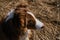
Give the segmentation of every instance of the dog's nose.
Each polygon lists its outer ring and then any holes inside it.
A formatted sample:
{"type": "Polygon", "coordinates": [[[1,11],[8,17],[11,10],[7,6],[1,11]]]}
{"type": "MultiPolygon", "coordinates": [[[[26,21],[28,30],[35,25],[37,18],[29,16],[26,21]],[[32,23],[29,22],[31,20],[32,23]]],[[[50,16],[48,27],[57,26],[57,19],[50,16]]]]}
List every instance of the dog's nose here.
{"type": "Polygon", "coordinates": [[[45,27],[44,23],[41,28],[41,29],[45,27]]]}
{"type": "Polygon", "coordinates": [[[42,26],[41,29],[45,27],[43,26],[42,26]]]}

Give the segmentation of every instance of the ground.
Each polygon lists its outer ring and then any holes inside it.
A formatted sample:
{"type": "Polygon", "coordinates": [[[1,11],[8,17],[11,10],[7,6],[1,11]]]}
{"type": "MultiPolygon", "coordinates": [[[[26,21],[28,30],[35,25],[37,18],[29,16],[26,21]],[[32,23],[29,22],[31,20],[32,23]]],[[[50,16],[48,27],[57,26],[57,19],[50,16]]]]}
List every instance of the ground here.
{"type": "MultiPolygon", "coordinates": [[[[43,25],[45,25],[43,29],[38,30],[34,30],[32,39],[35,40],[60,40],[60,1],[58,0],[24,0],[27,1],[28,5],[29,3],[28,7],[33,14],[34,12],[34,14],[36,17],[37,18],[45,24],[43,25]]],[[[23,0],[0,0],[0,22],[1,20],[1,19],[5,18],[7,13],[12,9],[15,8],[16,3],[20,2],[19,3],[23,0]]]]}

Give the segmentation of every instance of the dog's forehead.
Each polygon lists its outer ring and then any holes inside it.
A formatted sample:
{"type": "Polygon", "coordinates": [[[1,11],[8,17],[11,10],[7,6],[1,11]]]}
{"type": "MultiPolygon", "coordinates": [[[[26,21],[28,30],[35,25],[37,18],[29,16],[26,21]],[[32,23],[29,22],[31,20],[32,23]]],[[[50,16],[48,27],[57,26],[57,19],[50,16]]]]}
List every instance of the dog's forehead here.
{"type": "Polygon", "coordinates": [[[20,13],[17,12],[16,14],[19,14],[20,18],[23,18],[21,17],[26,18],[30,20],[35,20],[33,16],[27,12],[21,12],[23,13],[19,12],[20,13]]]}
{"type": "Polygon", "coordinates": [[[33,16],[27,13],[24,13],[25,15],[22,14],[21,12],[20,19],[21,22],[20,22],[22,24],[23,28],[27,27],[27,28],[32,29],[35,28],[35,20],[33,16]],[[22,19],[22,20],[21,20],[22,19]],[[23,20],[23,21],[22,21],[23,20]]]}
{"type": "MultiPolygon", "coordinates": [[[[21,19],[27,22],[28,23],[29,22],[35,22],[35,20],[33,16],[27,13],[22,13],[24,14],[20,14],[20,19],[21,19]]],[[[35,23],[33,23],[33,24],[34,24],[35,23]]]]}

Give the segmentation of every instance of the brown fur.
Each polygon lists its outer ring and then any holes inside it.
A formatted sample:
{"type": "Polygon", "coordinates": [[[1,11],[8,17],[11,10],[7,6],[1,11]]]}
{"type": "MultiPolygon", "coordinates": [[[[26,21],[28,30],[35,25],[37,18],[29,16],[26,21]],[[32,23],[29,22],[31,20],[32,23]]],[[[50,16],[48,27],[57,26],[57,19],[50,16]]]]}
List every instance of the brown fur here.
{"type": "MultiPolygon", "coordinates": [[[[27,14],[28,9],[27,9],[27,5],[19,5],[16,8],[14,13],[14,18],[12,20],[10,20],[6,23],[4,21],[6,18],[1,23],[0,26],[1,26],[3,34],[4,33],[5,36],[3,37],[6,38],[6,40],[8,39],[8,40],[20,40],[20,38],[19,38],[20,36],[22,37],[22,36],[24,36],[28,29],[32,30],[32,29],[36,29],[35,24],[36,24],[35,20],[34,19],[30,14],[27,14]],[[10,25],[8,26],[8,25],[10,25]],[[19,25],[18,25],[19,24],[19,25]]],[[[30,37],[29,38],[31,38],[31,35],[32,33],[30,32],[30,34],[29,35],[30,37]]],[[[4,39],[5,40],[5,39],[4,39]]]]}
{"type": "MultiPolygon", "coordinates": [[[[36,29],[35,24],[36,24],[35,20],[31,15],[27,13],[27,7],[26,9],[25,5],[20,6],[22,5],[17,6],[17,7],[15,11],[17,15],[18,14],[19,15],[19,19],[21,24],[20,31],[21,29],[21,35],[25,36],[23,35],[28,29],[33,30],[31,29],[36,29]]],[[[31,35],[30,34],[30,36],[31,36],[31,35]]]]}

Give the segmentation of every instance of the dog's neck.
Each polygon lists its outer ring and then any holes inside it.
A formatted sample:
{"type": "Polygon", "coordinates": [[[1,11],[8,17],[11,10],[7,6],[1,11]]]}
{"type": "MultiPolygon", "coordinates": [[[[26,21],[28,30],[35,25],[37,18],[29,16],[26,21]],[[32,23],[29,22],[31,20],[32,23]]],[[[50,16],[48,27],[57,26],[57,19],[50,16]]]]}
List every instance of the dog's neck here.
{"type": "Polygon", "coordinates": [[[20,40],[29,40],[31,37],[32,33],[30,29],[27,29],[25,33],[25,35],[21,36],[20,34],[19,39],[20,40]]]}

